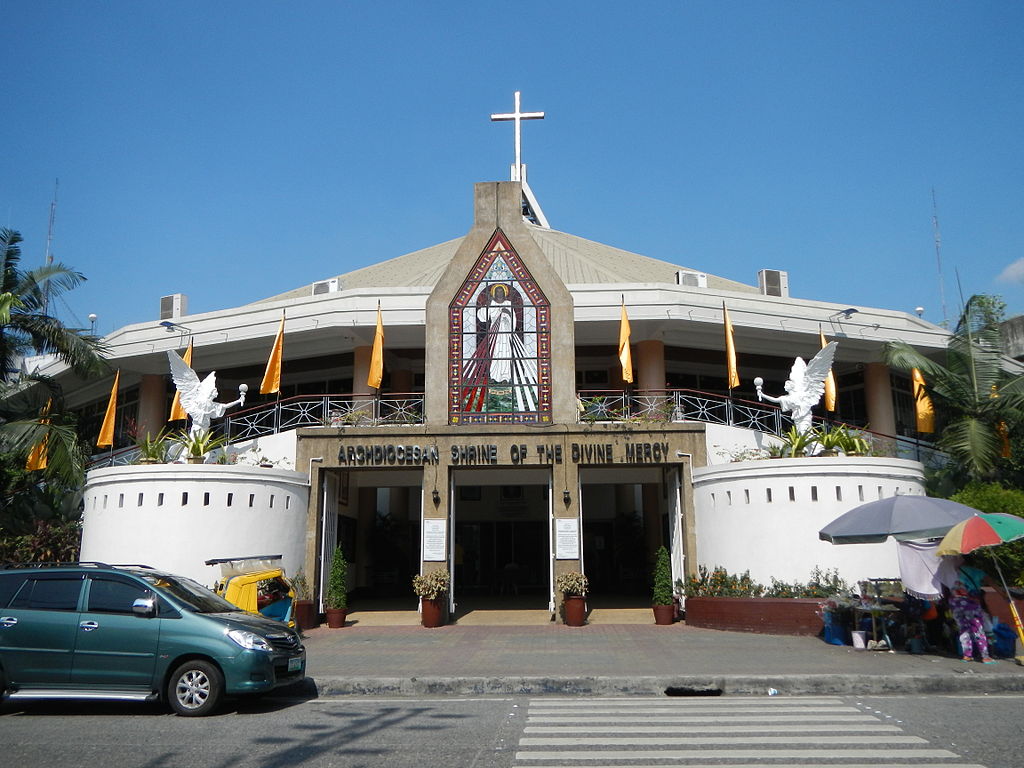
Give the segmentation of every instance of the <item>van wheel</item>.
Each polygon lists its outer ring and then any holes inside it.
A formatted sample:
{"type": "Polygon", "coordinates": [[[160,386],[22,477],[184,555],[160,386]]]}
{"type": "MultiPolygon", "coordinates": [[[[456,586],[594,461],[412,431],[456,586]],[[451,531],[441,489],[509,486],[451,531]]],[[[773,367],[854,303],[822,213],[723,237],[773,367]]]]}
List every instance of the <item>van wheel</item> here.
{"type": "Polygon", "coordinates": [[[167,699],[175,713],[182,716],[203,716],[211,714],[219,705],[223,696],[224,684],[222,672],[213,664],[202,660],[191,660],[180,665],[172,674],[168,684],[167,699]]]}

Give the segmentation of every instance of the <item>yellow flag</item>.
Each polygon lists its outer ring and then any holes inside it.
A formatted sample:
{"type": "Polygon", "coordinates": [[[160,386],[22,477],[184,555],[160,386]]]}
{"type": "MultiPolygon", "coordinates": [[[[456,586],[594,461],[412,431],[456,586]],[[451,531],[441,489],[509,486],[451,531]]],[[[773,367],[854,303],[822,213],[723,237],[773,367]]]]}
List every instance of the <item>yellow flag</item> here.
{"type": "MultiPolygon", "coordinates": [[[[47,446],[48,436],[44,436],[42,440],[33,447],[28,456],[26,463],[26,470],[31,471],[46,469],[48,463],[47,446]]],[[[48,416],[52,403],[52,399],[48,399],[47,403],[42,412],[40,422],[43,424],[49,424],[48,416]]]]}
{"type": "Polygon", "coordinates": [[[117,402],[117,396],[119,385],[119,377],[120,373],[118,369],[115,375],[104,419],[102,423],[97,443],[97,447],[112,447],[114,439],[114,430],[117,402]]]}
{"type": "Polygon", "coordinates": [[[925,381],[918,368],[912,368],[912,385],[915,404],[916,424],[917,431],[921,433],[934,433],[934,412],[932,403],[925,390],[925,381]]]}
{"type": "Polygon", "coordinates": [[[733,329],[725,302],[723,302],[723,309],[725,336],[727,363],[727,369],[728,387],[731,389],[738,387],[740,384],[738,373],[736,352],[734,341],[733,329]]]}
{"type": "Polygon", "coordinates": [[[367,381],[367,386],[375,389],[379,389],[382,382],[383,368],[383,350],[384,336],[380,306],[379,300],[378,305],[376,319],[376,326],[367,381]]]}
{"type": "Polygon", "coordinates": [[[283,311],[278,332],[273,345],[260,388],[260,394],[265,394],[279,392],[280,387],[283,351],[283,340],[285,321],[285,315],[283,311]]]}
{"type": "MultiPolygon", "coordinates": [[[[187,419],[187,414],[180,403],[180,393],[176,391],[173,398],[168,422],[187,419]]],[[[191,368],[193,351],[193,341],[191,338],[182,359],[191,368]]]]}
{"type": "Polygon", "coordinates": [[[633,368],[631,358],[630,339],[631,331],[627,313],[623,299],[621,310],[619,339],[618,348],[618,356],[621,365],[623,381],[627,383],[633,383],[633,368]]]}
{"type": "MultiPolygon", "coordinates": [[[[836,408],[837,387],[834,373],[830,367],[825,381],[824,398],[825,409],[830,412],[835,412],[836,408]]],[[[819,327],[820,345],[823,350],[827,345],[827,342],[823,333],[819,327]]]]}

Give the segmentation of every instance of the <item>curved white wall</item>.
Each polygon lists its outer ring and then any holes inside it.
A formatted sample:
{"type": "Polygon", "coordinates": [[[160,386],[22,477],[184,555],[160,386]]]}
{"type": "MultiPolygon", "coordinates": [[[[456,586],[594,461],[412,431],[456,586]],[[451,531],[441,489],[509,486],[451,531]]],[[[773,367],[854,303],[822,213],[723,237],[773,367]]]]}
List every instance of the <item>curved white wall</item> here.
{"type": "Polygon", "coordinates": [[[210,464],[167,464],[111,467],[89,471],[85,489],[81,559],[115,563],[140,563],[195,579],[210,587],[220,576],[219,567],[203,565],[206,559],[281,554],[286,572],[293,575],[303,562],[309,488],[305,474],[283,469],[210,464]]]}
{"type": "Polygon", "coordinates": [[[834,569],[853,587],[856,581],[876,577],[900,577],[894,540],[879,544],[835,545],[819,540],[818,531],[838,516],[860,504],[900,494],[925,494],[923,466],[919,462],[899,459],[866,457],[816,457],[805,459],[770,459],[745,461],[693,469],[697,562],[710,570],[718,565],[735,574],[749,570],[753,579],[769,586],[773,577],[784,582],[807,582],[813,568],[834,569]]]}

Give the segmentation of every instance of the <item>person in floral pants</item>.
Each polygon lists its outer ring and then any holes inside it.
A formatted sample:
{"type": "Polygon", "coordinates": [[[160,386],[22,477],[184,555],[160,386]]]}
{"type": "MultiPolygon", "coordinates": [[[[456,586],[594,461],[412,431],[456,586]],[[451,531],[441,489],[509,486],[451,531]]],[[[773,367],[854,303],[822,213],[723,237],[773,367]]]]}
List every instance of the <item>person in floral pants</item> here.
{"type": "Polygon", "coordinates": [[[988,643],[983,627],[983,611],[981,603],[981,584],[985,574],[977,569],[962,566],[955,582],[952,587],[949,602],[951,611],[960,633],[959,638],[964,662],[973,661],[973,650],[977,650],[983,664],[995,663],[989,656],[988,643]]]}

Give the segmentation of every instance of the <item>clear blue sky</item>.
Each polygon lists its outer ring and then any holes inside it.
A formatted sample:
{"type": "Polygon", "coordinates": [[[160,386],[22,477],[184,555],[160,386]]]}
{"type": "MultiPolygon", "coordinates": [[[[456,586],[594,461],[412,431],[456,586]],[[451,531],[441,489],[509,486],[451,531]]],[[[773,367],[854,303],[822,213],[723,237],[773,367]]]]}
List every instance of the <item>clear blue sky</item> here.
{"type": "Polygon", "coordinates": [[[555,229],[752,284],[759,268],[787,269],[793,296],[910,311],[920,304],[931,321],[943,320],[932,230],[932,187],[937,194],[948,315],[955,316],[961,290],[1001,294],[1013,315],[1024,311],[1024,133],[1024,3],[988,2],[611,2],[181,2],[0,0],[0,81],[5,102],[0,130],[0,224],[21,231],[25,266],[42,264],[55,178],[60,182],[53,254],[89,277],[61,310],[66,322],[86,324],[91,311],[102,334],[129,323],[156,320],[160,295],[186,292],[193,313],[234,306],[462,235],[471,225],[473,182],[506,179],[513,154],[511,124],[490,122],[489,113],[511,111],[514,90],[523,92],[523,109],[546,111],[547,119],[524,124],[524,157],[533,187],[555,229]]]}

